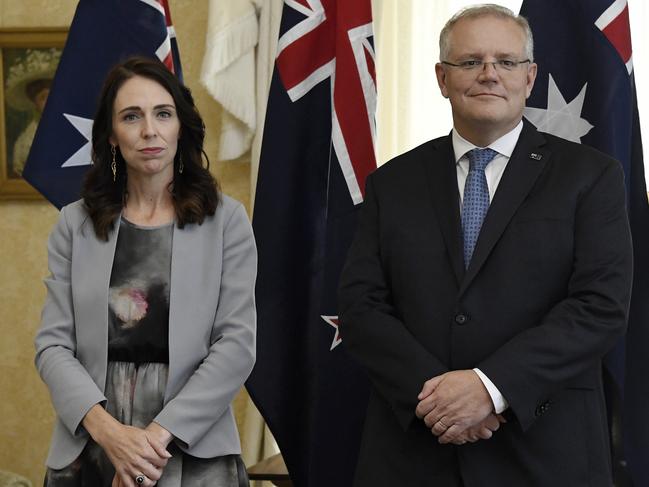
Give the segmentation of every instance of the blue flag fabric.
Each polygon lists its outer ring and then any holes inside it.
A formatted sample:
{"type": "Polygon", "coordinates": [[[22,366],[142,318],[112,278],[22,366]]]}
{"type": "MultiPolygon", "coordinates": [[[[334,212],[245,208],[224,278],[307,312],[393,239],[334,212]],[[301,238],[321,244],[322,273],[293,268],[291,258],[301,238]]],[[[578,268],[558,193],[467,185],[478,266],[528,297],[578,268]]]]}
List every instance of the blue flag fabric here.
{"type": "Polygon", "coordinates": [[[107,73],[116,64],[133,55],[141,55],[160,59],[171,69],[180,74],[177,49],[168,13],[167,0],[80,0],[75,13],[57,71],[51,87],[46,106],[37,130],[23,174],[24,178],[58,208],[79,198],[82,179],[91,162],[91,147],[90,142],[93,118],[100,90],[107,73]]]}
{"type": "Polygon", "coordinates": [[[605,376],[612,379],[613,386],[606,391],[613,435],[614,473],[618,485],[649,486],[649,470],[645,467],[649,456],[649,361],[646,354],[649,348],[649,214],[633,70],[628,6],[626,1],[602,0],[524,0],[520,13],[529,20],[535,40],[535,58],[539,66],[535,87],[528,101],[525,116],[541,130],[592,146],[612,156],[621,162],[625,172],[628,198],[628,209],[633,239],[635,269],[628,332],[607,357],[605,376]]]}
{"type": "Polygon", "coordinates": [[[279,52],[270,89],[253,218],[259,257],[256,295],[258,316],[257,362],[246,387],[277,440],[295,487],[351,487],[369,390],[366,376],[346,353],[337,334],[337,283],[352,236],[366,175],[375,166],[373,151],[373,103],[376,97],[370,1],[322,0],[321,9],[308,10],[316,4],[302,0],[285,4],[280,29],[279,52]]]}

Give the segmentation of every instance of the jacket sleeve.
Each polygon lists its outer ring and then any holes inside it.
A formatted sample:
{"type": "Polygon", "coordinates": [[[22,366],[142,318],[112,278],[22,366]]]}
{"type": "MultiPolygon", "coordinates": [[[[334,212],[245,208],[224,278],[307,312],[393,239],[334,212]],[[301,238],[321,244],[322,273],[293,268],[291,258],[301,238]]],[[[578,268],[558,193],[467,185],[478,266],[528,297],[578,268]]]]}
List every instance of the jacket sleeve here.
{"type": "Polygon", "coordinates": [[[50,274],[44,281],[47,289],[47,295],[42,314],[40,327],[35,338],[36,357],[35,364],[42,379],[48,387],[53,405],[57,415],[72,435],[86,434],[80,423],[90,408],[97,403],[104,403],[106,398],[76,357],[76,344],[74,310],[71,287],[71,274],[72,242],[74,234],[73,226],[68,219],[69,207],[64,207],[60,214],[58,221],[50,235],[48,243],[48,263],[50,274]]]}
{"type": "Polygon", "coordinates": [[[625,205],[625,193],[621,165],[611,160],[577,202],[574,223],[574,246],[573,269],[568,283],[567,296],[552,307],[537,326],[527,328],[502,346],[477,366],[483,372],[491,379],[507,400],[524,430],[530,427],[538,416],[544,412],[552,395],[569,385],[590,369],[597,368],[602,358],[625,331],[630,297],[633,270],[631,239],[625,205]]]}
{"type": "Polygon", "coordinates": [[[342,272],[339,290],[340,331],[347,351],[366,369],[373,385],[380,394],[390,405],[403,429],[408,428],[415,417],[415,409],[418,402],[417,397],[425,381],[449,370],[409,332],[393,306],[390,289],[382,264],[380,241],[380,207],[371,174],[366,183],[366,193],[360,214],[355,237],[348,253],[347,260],[342,272]]]}
{"type": "Polygon", "coordinates": [[[226,220],[223,232],[223,258],[219,297],[210,339],[211,343],[208,354],[183,387],[164,407],[154,420],[173,434],[185,447],[190,448],[204,436],[210,428],[228,409],[231,402],[249,375],[255,362],[256,348],[256,313],[254,293],[257,268],[257,253],[251,226],[243,206],[238,205],[226,220]]]}

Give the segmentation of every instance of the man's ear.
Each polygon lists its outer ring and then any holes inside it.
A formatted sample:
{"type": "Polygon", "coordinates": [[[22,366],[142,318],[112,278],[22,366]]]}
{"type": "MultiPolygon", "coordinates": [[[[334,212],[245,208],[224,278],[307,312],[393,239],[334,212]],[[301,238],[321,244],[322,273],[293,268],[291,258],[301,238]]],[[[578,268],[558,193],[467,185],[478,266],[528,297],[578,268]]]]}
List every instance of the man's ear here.
{"type": "Polygon", "coordinates": [[[444,67],[441,63],[436,63],[435,67],[435,71],[438,84],[441,93],[444,98],[448,98],[448,91],[446,85],[446,73],[444,67]]]}
{"type": "Polygon", "coordinates": [[[537,73],[537,68],[538,68],[536,63],[531,63],[528,69],[527,76],[526,99],[530,96],[534,85],[537,73]]]}

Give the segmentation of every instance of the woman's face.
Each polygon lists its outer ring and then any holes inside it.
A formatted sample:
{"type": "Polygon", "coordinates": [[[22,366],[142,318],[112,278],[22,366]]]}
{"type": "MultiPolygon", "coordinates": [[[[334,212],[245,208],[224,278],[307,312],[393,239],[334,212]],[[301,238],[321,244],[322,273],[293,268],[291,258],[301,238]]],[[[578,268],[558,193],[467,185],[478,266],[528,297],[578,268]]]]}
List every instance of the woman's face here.
{"type": "Polygon", "coordinates": [[[117,92],[113,107],[113,117],[112,134],[109,139],[110,143],[118,147],[127,165],[128,175],[138,174],[144,176],[160,175],[173,179],[173,162],[177,149],[180,132],[180,122],[178,118],[174,101],[170,93],[157,82],[147,78],[136,76],[126,81],[117,92]]]}
{"type": "Polygon", "coordinates": [[[49,88],[44,88],[37,93],[34,97],[33,102],[38,112],[41,113],[43,112],[50,90],[49,88]]]}

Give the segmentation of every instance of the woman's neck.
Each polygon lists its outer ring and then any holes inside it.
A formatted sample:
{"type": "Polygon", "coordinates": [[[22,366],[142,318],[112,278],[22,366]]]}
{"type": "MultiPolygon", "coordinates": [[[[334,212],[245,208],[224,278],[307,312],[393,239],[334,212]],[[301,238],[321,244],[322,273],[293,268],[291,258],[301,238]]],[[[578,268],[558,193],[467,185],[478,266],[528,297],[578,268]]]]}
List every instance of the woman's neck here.
{"type": "Polygon", "coordinates": [[[128,190],[127,197],[123,211],[123,216],[131,222],[143,226],[155,226],[165,224],[174,220],[175,216],[175,210],[171,193],[169,181],[161,181],[145,180],[129,175],[127,186],[128,190]]]}

